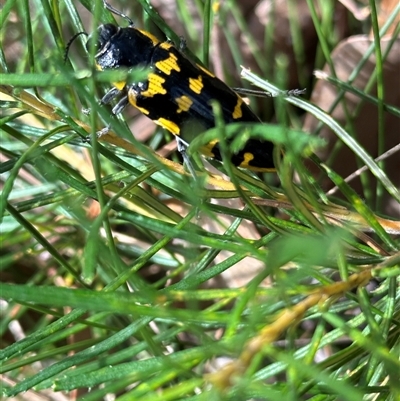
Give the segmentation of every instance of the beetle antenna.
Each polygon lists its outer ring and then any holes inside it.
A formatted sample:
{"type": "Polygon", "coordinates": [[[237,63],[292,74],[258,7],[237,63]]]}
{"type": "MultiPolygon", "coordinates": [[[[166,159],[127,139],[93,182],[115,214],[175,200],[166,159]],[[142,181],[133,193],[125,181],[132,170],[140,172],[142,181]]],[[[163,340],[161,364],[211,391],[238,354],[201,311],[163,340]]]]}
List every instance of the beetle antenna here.
{"type": "Polygon", "coordinates": [[[65,63],[66,63],[68,56],[69,50],[72,44],[76,39],[78,37],[81,35],[85,35],[87,36],[89,35],[85,32],[83,31],[75,34],[69,41],[66,46],[63,60],[64,62],[65,63]]]}
{"type": "Polygon", "coordinates": [[[129,26],[133,26],[134,24],[132,20],[125,14],[118,10],[112,6],[105,0],[103,0],[104,7],[108,10],[114,14],[119,16],[127,20],[129,24],[129,26]]]}

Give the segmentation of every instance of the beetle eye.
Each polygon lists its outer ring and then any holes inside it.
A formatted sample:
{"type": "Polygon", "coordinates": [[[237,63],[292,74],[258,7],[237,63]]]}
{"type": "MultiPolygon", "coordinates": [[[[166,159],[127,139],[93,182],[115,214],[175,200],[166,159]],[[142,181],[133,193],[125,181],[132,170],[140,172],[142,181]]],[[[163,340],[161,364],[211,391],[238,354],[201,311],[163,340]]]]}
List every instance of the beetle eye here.
{"type": "Polygon", "coordinates": [[[86,44],[86,48],[89,52],[92,45],[95,49],[95,53],[97,53],[105,47],[106,45],[110,40],[118,31],[118,27],[112,24],[104,24],[106,25],[101,25],[97,30],[97,42],[94,44],[90,43],[92,42],[92,35],[90,35],[86,44]]]}

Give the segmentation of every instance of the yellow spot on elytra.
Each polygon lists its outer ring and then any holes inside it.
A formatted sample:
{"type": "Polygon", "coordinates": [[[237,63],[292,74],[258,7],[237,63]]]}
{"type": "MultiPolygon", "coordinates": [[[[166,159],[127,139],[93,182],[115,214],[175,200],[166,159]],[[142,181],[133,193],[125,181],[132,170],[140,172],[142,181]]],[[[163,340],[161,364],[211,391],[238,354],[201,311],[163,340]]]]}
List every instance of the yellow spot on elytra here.
{"type": "Polygon", "coordinates": [[[120,81],[122,82],[116,82],[112,83],[114,87],[115,86],[118,90],[122,91],[125,88],[126,84],[126,82],[124,81],[120,81]]]}
{"type": "Polygon", "coordinates": [[[160,48],[167,50],[169,50],[173,45],[172,43],[168,42],[163,42],[160,44],[160,48]]]}
{"type": "Polygon", "coordinates": [[[212,151],[214,147],[219,141],[216,139],[214,139],[201,148],[202,153],[207,157],[211,157],[211,158],[215,157],[215,155],[212,151]]]}
{"type": "Polygon", "coordinates": [[[243,99],[239,96],[238,95],[238,100],[236,105],[232,114],[232,116],[234,119],[238,119],[242,117],[242,110],[241,106],[243,103],[243,99]]]}
{"type": "Polygon", "coordinates": [[[145,97],[152,97],[158,94],[159,94],[163,95],[167,93],[167,90],[162,86],[165,82],[165,79],[154,73],[150,73],[148,77],[148,86],[147,90],[144,91],[140,94],[145,97]]]}
{"type": "MultiPolygon", "coordinates": [[[[140,32],[145,36],[149,38],[153,43],[153,45],[158,45],[156,44],[160,43],[159,39],[153,35],[149,32],[144,30],[136,29],[140,32]]],[[[133,29],[135,29],[134,27],[133,29]]]]}
{"type": "Polygon", "coordinates": [[[198,64],[195,65],[206,74],[210,76],[215,78],[215,75],[207,69],[204,67],[198,64]]]}
{"type": "Polygon", "coordinates": [[[189,88],[194,92],[197,94],[200,94],[204,85],[203,85],[202,81],[202,77],[200,74],[199,76],[196,80],[196,78],[189,78],[189,88]]]}
{"type": "Polygon", "coordinates": [[[178,106],[177,113],[185,112],[188,111],[193,103],[193,101],[187,96],[183,95],[180,97],[175,99],[176,102],[178,106]]]}
{"type": "Polygon", "coordinates": [[[178,72],[180,72],[180,68],[177,62],[177,57],[173,53],[169,53],[169,57],[161,61],[156,62],[155,64],[156,68],[157,68],[165,74],[170,75],[172,70],[174,70],[178,72]]]}
{"type": "Polygon", "coordinates": [[[243,160],[240,164],[239,167],[248,168],[250,164],[250,162],[254,159],[254,155],[252,153],[246,152],[243,156],[243,160]]]}
{"type": "Polygon", "coordinates": [[[146,109],[137,105],[137,101],[135,92],[133,90],[129,90],[128,95],[128,99],[130,104],[136,108],[141,112],[146,115],[150,114],[148,113],[150,112],[146,109]]]}
{"type": "Polygon", "coordinates": [[[173,134],[175,135],[179,135],[180,131],[180,129],[178,125],[171,121],[164,118],[158,118],[160,119],[153,121],[157,124],[161,126],[169,131],[173,134]]]}

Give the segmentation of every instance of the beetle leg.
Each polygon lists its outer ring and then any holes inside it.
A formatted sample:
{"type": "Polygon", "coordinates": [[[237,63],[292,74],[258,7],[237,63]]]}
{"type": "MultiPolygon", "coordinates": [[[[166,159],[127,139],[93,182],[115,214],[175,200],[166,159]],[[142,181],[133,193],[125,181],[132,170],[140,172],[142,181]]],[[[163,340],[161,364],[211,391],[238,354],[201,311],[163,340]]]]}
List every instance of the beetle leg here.
{"type": "Polygon", "coordinates": [[[115,116],[116,115],[120,114],[129,103],[128,95],[126,95],[120,99],[117,104],[113,107],[112,112],[115,116]]]}
{"type": "Polygon", "coordinates": [[[189,145],[187,142],[183,140],[180,136],[176,135],[175,136],[177,144],[177,149],[182,156],[184,163],[195,180],[197,179],[196,172],[190,159],[187,153],[187,149],[189,145]]]}
{"type": "MultiPolygon", "coordinates": [[[[115,98],[123,92],[114,87],[110,91],[106,93],[100,101],[101,104],[107,104],[109,103],[115,98]]],[[[128,96],[126,95],[120,99],[117,104],[113,107],[112,112],[113,115],[115,116],[121,113],[125,107],[129,104],[128,96]]],[[[107,125],[107,126],[103,128],[99,131],[97,133],[98,138],[106,134],[110,131],[110,125],[107,125]]]]}
{"type": "Polygon", "coordinates": [[[108,91],[102,98],[100,101],[100,104],[108,104],[119,95],[122,91],[121,91],[115,87],[114,87],[108,91]]]}

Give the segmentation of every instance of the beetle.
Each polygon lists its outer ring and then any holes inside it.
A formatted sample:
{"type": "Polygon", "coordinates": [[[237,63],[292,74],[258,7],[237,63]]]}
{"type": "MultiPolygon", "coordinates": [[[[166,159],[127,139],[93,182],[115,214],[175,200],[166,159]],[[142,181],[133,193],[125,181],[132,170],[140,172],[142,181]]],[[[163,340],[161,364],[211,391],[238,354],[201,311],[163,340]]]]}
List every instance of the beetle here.
{"type": "MultiPolygon", "coordinates": [[[[240,95],[203,66],[192,61],[170,41],[161,41],[149,32],[136,28],[130,18],[103,0],[105,8],[128,21],[128,27],[120,27],[110,23],[99,26],[95,35],[90,35],[86,45],[88,50],[94,45],[96,67],[100,70],[123,68],[144,68],[149,71],[146,79],[135,83],[117,82],[104,96],[100,102],[106,104],[117,98],[119,100],[112,110],[114,115],[118,115],[130,104],[156,123],[169,131],[179,139],[190,133],[191,137],[215,126],[215,118],[211,102],[218,101],[221,106],[223,120],[226,124],[236,122],[261,122],[240,95]]],[[[273,143],[265,140],[249,138],[245,143],[242,149],[231,156],[231,162],[236,166],[259,172],[275,171],[273,159],[273,143]]],[[[222,161],[218,140],[214,140],[201,149],[206,156],[222,161]]],[[[178,139],[178,145],[182,146],[182,141],[178,139]]]]}

